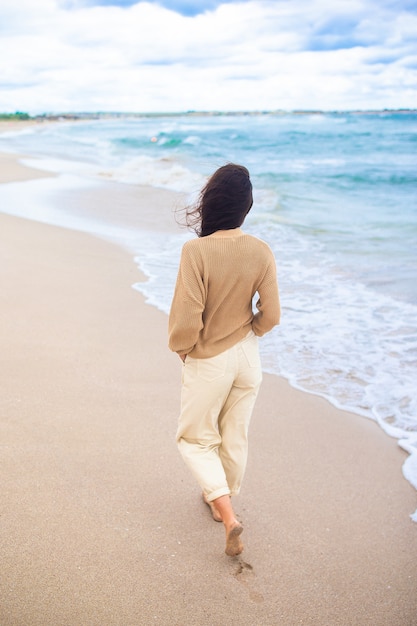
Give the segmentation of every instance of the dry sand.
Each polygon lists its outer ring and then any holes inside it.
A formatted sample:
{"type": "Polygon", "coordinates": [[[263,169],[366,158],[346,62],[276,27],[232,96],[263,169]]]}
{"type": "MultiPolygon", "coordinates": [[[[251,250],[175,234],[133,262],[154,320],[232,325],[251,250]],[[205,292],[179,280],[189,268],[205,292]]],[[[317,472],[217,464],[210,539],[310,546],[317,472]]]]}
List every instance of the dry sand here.
{"type": "MultiPolygon", "coordinates": [[[[244,525],[245,552],[235,559],[225,556],[223,525],[214,522],[173,443],[179,406],[180,360],[167,350],[167,316],[145,304],[141,295],[130,287],[142,277],[127,252],[88,235],[0,214],[0,328],[1,350],[0,443],[1,527],[0,626],[157,626],[312,625],[416,626],[417,622],[417,526],[408,517],[416,507],[416,492],[400,474],[405,453],[371,421],[335,409],[327,401],[292,389],[284,380],[266,374],[254,414],[250,434],[250,459],[242,493],[236,500],[236,510],[244,525]]],[[[14,162],[15,176],[24,175],[20,165],[14,162]]]]}

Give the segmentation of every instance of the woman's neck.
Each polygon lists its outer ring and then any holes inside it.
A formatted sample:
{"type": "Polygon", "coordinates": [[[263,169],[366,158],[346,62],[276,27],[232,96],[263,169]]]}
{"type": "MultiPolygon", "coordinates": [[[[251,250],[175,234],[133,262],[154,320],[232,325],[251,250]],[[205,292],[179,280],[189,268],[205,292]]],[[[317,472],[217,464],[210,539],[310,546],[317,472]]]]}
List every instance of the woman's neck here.
{"type": "Polygon", "coordinates": [[[211,234],[210,237],[235,237],[244,234],[240,227],[237,228],[225,230],[218,230],[211,234]]]}

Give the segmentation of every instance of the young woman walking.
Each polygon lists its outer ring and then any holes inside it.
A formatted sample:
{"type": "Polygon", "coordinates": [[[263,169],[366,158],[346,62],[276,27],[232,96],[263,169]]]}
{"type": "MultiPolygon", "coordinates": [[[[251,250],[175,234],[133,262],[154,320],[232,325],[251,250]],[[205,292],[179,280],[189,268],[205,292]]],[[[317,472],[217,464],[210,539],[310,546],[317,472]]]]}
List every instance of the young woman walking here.
{"type": "Polygon", "coordinates": [[[235,556],[244,550],[240,535],[244,529],[233,511],[231,496],[238,494],[246,467],[249,423],[262,377],[257,339],[280,322],[280,310],[275,261],[271,250],[265,242],[243,232],[240,228],[252,206],[252,187],[248,170],[241,165],[227,164],[216,171],[203,189],[195,207],[186,209],[186,221],[199,237],[184,244],[169,320],[169,348],[180,356],[183,362],[180,418],[176,437],[180,453],[202,488],[204,501],[209,505],[214,519],[224,523],[226,534],[226,555],[235,556]],[[252,304],[255,293],[258,297],[254,314],[252,304]]]}

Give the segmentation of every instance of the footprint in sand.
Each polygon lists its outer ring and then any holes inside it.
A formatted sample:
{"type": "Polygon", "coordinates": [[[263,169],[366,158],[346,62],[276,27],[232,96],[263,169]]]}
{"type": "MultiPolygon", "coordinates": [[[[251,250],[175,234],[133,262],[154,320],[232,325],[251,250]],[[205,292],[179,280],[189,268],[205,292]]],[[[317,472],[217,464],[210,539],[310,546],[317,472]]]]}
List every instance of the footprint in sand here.
{"type": "Polygon", "coordinates": [[[256,576],[251,565],[247,563],[241,559],[238,559],[238,567],[234,573],[234,577],[242,584],[248,589],[249,595],[249,599],[253,602],[258,603],[262,603],[264,599],[263,595],[254,589],[254,583],[256,576]]]}

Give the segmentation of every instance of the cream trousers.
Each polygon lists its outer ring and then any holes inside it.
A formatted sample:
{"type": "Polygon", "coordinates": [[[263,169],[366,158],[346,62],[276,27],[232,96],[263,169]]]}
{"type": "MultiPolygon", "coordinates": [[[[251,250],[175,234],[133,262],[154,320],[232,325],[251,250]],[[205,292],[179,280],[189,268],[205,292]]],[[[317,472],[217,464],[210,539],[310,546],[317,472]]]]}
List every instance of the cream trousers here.
{"type": "Polygon", "coordinates": [[[244,339],[226,351],[211,358],[201,359],[187,357],[183,366],[181,398],[181,410],[176,438],[181,455],[200,485],[208,501],[212,501],[222,495],[238,495],[246,466],[248,445],[248,427],[262,377],[257,336],[251,331],[244,339]]]}

